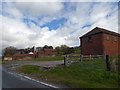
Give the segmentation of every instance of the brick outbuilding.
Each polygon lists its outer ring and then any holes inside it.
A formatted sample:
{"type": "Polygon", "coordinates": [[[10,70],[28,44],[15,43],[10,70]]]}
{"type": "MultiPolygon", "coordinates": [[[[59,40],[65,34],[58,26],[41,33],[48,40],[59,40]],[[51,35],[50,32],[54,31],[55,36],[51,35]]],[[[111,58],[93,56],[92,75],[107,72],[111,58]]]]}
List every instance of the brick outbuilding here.
{"type": "Polygon", "coordinates": [[[38,57],[45,56],[55,56],[56,55],[56,51],[54,49],[50,49],[46,48],[48,49],[43,49],[39,51],[38,52],[38,57]]]}
{"type": "Polygon", "coordinates": [[[95,28],[81,37],[80,36],[81,48],[81,54],[84,55],[111,55],[109,56],[117,55],[119,54],[120,56],[120,49],[119,51],[120,45],[119,47],[120,41],[120,34],[101,28],[97,27],[95,28]]]}

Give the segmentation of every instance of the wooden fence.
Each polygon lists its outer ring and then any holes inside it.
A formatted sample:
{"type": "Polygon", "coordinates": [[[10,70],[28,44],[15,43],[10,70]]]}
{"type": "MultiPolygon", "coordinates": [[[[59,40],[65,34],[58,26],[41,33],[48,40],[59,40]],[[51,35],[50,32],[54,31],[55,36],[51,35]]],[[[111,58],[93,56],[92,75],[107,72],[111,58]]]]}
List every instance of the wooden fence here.
{"type": "Polygon", "coordinates": [[[72,63],[73,62],[77,62],[81,61],[82,63],[82,61],[95,60],[95,58],[105,58],[105,56],[103,55],[66,55],[64,58],[64,65],[68,65],[72,63]]]}
{"type": "Polygon", "coordinates": [[[106,67],[106,70],[111,71],[111,68],[109,55],[82,55],[78,56],[66,55],[64,58],[64,66],[68,66],[69,65],[73,62],[80,62],[90,60],[97,60],[98,57],[99,59],[102,58],[104,62],[105,59],[106,65],[105,63],[106,67]]]}
{"type": "Polygon", "coordinates": [[[80,56],[76,55],[67,55],[65,56],[66,60],[75,61],[81,61],[94,60],[96,57],[96,59],[99,58],[105,58],[105,55],[78,55],[80,56]]]}
{"type": "Polygon", "coordinates": [[[81,55],[80,57],[80,61],[81,61],[94,60],[96,58],[105,58],[105,55],[81,55]]]}

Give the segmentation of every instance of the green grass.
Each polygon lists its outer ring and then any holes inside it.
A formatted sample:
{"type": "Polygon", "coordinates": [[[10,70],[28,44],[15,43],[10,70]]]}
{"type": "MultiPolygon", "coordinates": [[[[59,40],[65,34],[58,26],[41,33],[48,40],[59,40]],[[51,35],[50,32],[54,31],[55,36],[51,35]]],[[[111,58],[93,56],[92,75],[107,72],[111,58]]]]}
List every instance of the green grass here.
{"type": "Polygon", "coordinates": [[[40,61],[54,61],[63,60],[65,58],[62,56],[56,56],[52,57],[40,57],[33,60],[40,61]]]}
{"type": "Polygon", "coordinates": [[[32,74],[37,75],[38,78],[46,79],[46,78],[50,81],[57,83],[61,83],[66,85],[70,87],[88,88],[117,88],[118,86],[118,75],[120,78],[120,74],[119,76],[118,74],[114,72],[106,71],[105,66],[105,62],[104,62],[101,60],[97,60],[95,61],[88,61],[76,63],[74,63],[67,67],[59,66],[55,68],[48,70],[44,70],[42,67],[29,65],[21,66],[23,67],[19,68],[19,71],[24,73],[27,74],[32,74]]]}
{"type": "Polygon", "coordinates": [[[29,74],[35,74],[39,73],[39,66],[26,65],[22,67],[22,72],[29,74]]]}

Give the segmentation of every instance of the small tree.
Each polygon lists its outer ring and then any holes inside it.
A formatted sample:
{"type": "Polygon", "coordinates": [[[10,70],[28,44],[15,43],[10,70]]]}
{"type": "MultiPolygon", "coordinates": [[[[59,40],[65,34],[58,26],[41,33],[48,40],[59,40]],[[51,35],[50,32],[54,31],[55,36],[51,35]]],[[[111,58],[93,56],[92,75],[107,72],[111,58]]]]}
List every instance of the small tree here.
{"type": "Polygon", "coordinates": [[[53,49],[53,47],[52,46],[48,46],[49,49],[53,49]]]}
{"type": "Polygon", "coordinates": [[[49,47],[50,46],[46,45],[42,48],[44,49],[48,49],[49,47]]]}
{"type": "Polygon", "coordinates": [[[61,51],[60,52],[60,47],[58,46],[56,47],[55,48],[55,49],[58,55],[59,55],[61,51]]]}
{"type": "Polygon", "coordinates": [[[14,55],[17,49],[15,47],[11,46],[8,47],[7,46],[4,50],[3,48],[3,56],[10,56],[14,55]]]}
{"type": "Polygon", "coordinates": [[[64,53],[67,54],[75,53],[74,52],[74,48],[72,47],[67,47],[64,53]]]}

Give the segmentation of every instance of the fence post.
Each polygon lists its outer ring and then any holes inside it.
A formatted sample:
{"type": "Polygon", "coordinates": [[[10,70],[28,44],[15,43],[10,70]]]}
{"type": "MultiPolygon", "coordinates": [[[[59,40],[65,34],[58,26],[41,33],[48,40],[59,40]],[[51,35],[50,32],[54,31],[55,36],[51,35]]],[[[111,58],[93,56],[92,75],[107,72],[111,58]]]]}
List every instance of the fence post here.
{"type": "Polygon", "coordinates": [[[109,72],[111,70],[109,60],[109,55],[106,55],[105,59],[106,61],[106,67],[109,72]]]}
{"type": "Polygon", "coordinates": [[[82,63],[82,55],[80,55],[80,60],[82,63]]]}
{"type": "Polygon", "coordinates": [[[90,56],[90,61],[91,59],[91,54],[90,56]]]}
{"type": "Polygon", "coordinates": [[[64,58],[64,66],[66,66],[66,55],[64,58]]]}

